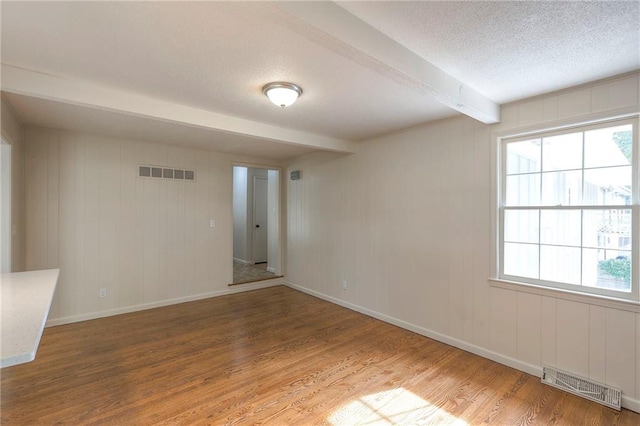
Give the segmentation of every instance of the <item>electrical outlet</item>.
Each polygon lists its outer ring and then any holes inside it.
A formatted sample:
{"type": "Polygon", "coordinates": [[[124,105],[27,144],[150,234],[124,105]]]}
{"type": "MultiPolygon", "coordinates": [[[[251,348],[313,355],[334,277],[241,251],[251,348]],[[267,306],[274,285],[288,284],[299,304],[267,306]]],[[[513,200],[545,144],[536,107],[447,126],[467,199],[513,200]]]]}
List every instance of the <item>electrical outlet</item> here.
{"type": "Polygon", "coordinates": [[[345,290],[349,289],[348,288],[348,284],[347,280],[343,280],[342,283],[342,288],[345,290]]]}
{"type": "Polygon", "coordinates": [[[107,296],[107,289],[105,288],[101,288],[99,291],[99,297],[102,298],[106,298],[107,296]]]}

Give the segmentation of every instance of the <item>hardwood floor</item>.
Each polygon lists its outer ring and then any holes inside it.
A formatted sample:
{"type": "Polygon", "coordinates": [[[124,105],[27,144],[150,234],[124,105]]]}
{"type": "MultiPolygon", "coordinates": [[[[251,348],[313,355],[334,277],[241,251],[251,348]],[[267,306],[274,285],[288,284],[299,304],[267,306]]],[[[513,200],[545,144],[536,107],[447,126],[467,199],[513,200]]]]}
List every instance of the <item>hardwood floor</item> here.
{"type": "Polygon", "coordinates": [[[281,286],[255,291],[46,329],[35,361],[1,370],[1,425],[44,424],[111,424],[116,425],[179,424],[267,424],[271,425],[434,424],[451,425],[494,424],[640,425],[640,415],[626,410],[618,412],[541,384],[538,378],[281,286]]]}

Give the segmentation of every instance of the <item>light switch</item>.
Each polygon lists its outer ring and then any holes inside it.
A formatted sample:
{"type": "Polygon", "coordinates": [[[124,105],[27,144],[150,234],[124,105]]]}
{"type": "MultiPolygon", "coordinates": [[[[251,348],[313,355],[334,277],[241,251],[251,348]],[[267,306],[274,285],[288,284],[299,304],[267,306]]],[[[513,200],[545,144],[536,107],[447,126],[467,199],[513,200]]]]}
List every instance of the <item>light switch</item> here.
{"type": "Polygon", "coordinates": [[[216,224],[215,219],[210,219],[210,228],[215,228],[216,226],[216,224]]]}

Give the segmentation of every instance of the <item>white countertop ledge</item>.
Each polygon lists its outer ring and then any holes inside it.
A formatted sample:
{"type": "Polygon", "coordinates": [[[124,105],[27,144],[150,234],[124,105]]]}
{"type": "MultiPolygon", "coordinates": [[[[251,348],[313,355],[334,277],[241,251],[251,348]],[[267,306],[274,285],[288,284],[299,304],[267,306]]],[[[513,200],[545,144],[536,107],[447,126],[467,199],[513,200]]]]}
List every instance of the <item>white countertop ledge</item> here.
{"type": "Polygon", "coordinates": [[[49,269],[14,273],[2,274],[0,281],[1,324],[0,347],[0,368],[16,365],[34,360],[49,312],[59,275],[60,269],[49,269]]]}

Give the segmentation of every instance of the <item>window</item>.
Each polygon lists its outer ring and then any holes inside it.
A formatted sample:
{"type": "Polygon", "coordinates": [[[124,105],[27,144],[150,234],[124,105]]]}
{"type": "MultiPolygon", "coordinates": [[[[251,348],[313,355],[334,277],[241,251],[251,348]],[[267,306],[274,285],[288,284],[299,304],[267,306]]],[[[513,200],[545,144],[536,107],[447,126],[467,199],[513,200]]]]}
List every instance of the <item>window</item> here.
{"type": "Polygon", "coordinates": [[[636,120],[620,120],[558,131],[535,134],[522,137],[501,139],[501,186],[499,215],[500,225],[500,279],[601,295],[638,300],[638,149],[636,120]]]}

